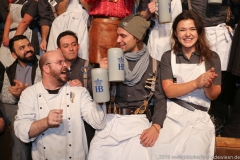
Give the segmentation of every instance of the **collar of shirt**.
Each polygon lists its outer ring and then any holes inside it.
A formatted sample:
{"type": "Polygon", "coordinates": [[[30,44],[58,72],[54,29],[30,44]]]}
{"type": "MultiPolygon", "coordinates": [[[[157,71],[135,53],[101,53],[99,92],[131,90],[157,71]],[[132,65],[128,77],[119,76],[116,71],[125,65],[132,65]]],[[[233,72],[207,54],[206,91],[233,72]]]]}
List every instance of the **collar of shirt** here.
{"type": "Polygon", "coordinates": [[[200,58],[200,54],[196,52],[192,52],[192,54],[189,60],[186,55],[182,52],[178,53],[175,55],[179,58],[176,58],[179,59],[180,58],[181,60],[180,56],[181,57],[186,61],[190,62],[191,63],[199,63],[200,58]]]}
{"type": "Polygon", "coordinates": [[[22,68],[24,68],[28,66],[31,66],[29,67],[33,66],[33,63],[31,62],[26,64],[26,66],[21,66],[21,63],[20,65],[19,61],[17,65],[22,68]]]}

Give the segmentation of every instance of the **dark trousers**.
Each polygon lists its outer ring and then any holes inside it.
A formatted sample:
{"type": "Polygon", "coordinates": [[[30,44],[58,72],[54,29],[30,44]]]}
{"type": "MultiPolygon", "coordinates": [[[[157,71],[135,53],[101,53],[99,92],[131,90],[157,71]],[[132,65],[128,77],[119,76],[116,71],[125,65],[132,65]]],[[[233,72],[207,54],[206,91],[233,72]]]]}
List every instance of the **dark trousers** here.
{"type": "Polygon", "coordinates": [[[212,101],[211,100],[211,105],[210,114],[214,115],[214,116],[219,118],[223,120],[228,116],[228,105],[232,105],[233,103],[234,98],[236,91],[236,76],[232,75],[231,73],[226,71],[222,71],[222,87],[221,93],[216,100],[212,101]]]}
{"type": "Polygon", "coordinates": [[[31,158],[31,143],[25,143],[21,141],[21,140],[16,137],[14,130],[14,125],[15,117],[17,113],[18,106],[17,105],[5,104],[0,103],[0,108],[3,113],[4,118],[6,126],[7,126],[11,125],[12,129],[12,160],[30,160],[31,158]]]}
{"type": "Polygon", "coordinates": [[[88,146],[89,149],[90,147],[90,143],[93,138],[95,133],[95,129],[90,126],[89,124],[84,121],[84,124],[87,138],[88,146]]]}
{"type": "Polygon", "coordinates": [[[236,138],[240,138],[240,87],[237,91],[234,101],[233,106],[233,110],[231,118],[229,122],[225,127],[223,131],[223,136],[236,138]]]}

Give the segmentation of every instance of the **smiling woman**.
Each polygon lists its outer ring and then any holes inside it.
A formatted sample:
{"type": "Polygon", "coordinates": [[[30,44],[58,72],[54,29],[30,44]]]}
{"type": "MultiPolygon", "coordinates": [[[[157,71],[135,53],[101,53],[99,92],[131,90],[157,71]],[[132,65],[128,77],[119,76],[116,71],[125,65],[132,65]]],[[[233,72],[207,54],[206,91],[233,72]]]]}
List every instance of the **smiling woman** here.
{"type": "Polygon", "coordinates": [[[184,11],[175,18],[172,28],[173,32],[172,33],[171,45],[172,51],[168,51],[163,54],[161,61],[161,80],[163,89],[168,99],[167,105],[168,109],[167,117],[165,121],[158,140],[153,148],[154,154],[153,159],[157,159],[161,155],[197,156],[206,156],[213,157],[214,153],[215,136],[214,132],[215,132],[213,124],[207,112],[210,107],[210,100],[216,99],[221,91],[221,68],[220,59],[217,53],[211,51],[207,42],[203,23],[200,17],[193,11],[184,11]],[[192,147],[194,142],[194,147],[192,147]]]}
{"type": "Polygon", "coordinates": [[[178,40],[182,45],[182,50],[187,57],[190,58],[192,52],[195,52],[195,45],[198,39],[198,35],[197,30],[195,26],[194,21],[190,19],[186,19],[188,20],[184,20],[180,21],[178,25],[175,33],[178,40]]]}
{"type": "Polygon", "coordinates": [[[208,61],[212,61],[210,60],[213,56],[212,51],[211,51],[206,37],[206,33],[204,27],[204,25],[199,15],[197,14],[193,11],[189,13],[189,11],[185,11],[184,13],[183,11],[182,17],[176,17],[172,27],[174,34],[172,34],[171,47],[175,53],[183,52],[184,54],[188,54],[194,52],[196,52],[200,54],[200,59],[202,62],[204,58],[208,61]]]}

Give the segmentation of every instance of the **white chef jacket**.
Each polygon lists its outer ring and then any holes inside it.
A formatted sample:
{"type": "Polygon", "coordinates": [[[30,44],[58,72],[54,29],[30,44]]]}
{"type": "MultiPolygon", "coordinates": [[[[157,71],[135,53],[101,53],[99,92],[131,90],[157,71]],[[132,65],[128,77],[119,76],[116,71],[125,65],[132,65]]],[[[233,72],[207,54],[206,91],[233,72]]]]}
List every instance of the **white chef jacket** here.
{"type": "Polygon", "coordinates": [[[49,94],[47,90],[46,90],[41,82],[29,87],[23,91],[18,104],[19,108],[14,125],[16,136],[20,138],[24,142],[32,142],[32,156],[33,160],[65,160],[70,159],[83,160],[87,158],[87,154],[88,150],[87,145],[87,141],[84,126],[83,119],[95,128],[100,129],[104,128],[106,122],[105,121],[106,106],[102,106],[98,105],[94,102],[86,89],[82,87],[70,87],[67,83],[60,89],[58,94],[49,94]],[[29,139],[29,130],[33,122],[41,119],[46,117],[51,109],[63,109],[63,123],[59,127],[55,128],[50,128],[45,131],[36,137],[29,139]]]}
{"type": "Polygon", "coordinates": [[[88,15],[87,11],[83,9],[81,4],[79,4],[79,0],[70,0],[68,7],[66,12],[65,12],[59,16],[53,21],[50,33],[48,42],[47,51],[51,50],[55,50],[58,48],[57,45],[57,38],[60,33],[67,30],[71,30],[71,31],[75,32],[78,38],[78,42],[80,45],[79,51],[78,52],[78,56],[83,59],[88,60],[89,60],[88,55],[88,34],[87,23],[89,15],[88,15]]]}

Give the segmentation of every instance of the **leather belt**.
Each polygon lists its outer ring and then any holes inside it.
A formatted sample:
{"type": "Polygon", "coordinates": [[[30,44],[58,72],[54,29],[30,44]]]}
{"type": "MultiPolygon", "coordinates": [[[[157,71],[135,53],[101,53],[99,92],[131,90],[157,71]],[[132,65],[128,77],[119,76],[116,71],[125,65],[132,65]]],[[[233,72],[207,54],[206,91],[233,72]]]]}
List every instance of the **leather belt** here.
{"type": "Polygon", "coordinates": [[[120,18],[114,17],[108,16],[110,17],[106,16],[94,16],[96,15],[92,16],[93,20],[95,18],[102,18],[114,20],[122,20],[120,18]]]}
{"type": "Polygon", "coordinates": [[[16,31],[17,29],[18,28],[13,28],[8,31],[12,32],[10,31],[16,31]]]}
{"type": "Polygon", "coordinates": [[[134,110],[135,112],[136,108],[121,108],[123,107],[116,108],[116,112],[114,112],[114,107],[112,107],[109,109],[107,110],[111,112],[108,112],[108,114],[115,114],[126,115],[130,115],[134,114],[134,110]]]}
{"type": "Polygon", "coordinates": [[[170,100],[183,107],[189,110],[194,111],[196,109],[207,112],[209,109],[206,107],[205,107],[191,103],[185,101],[175,98],[170,98],[170,100]]]}

